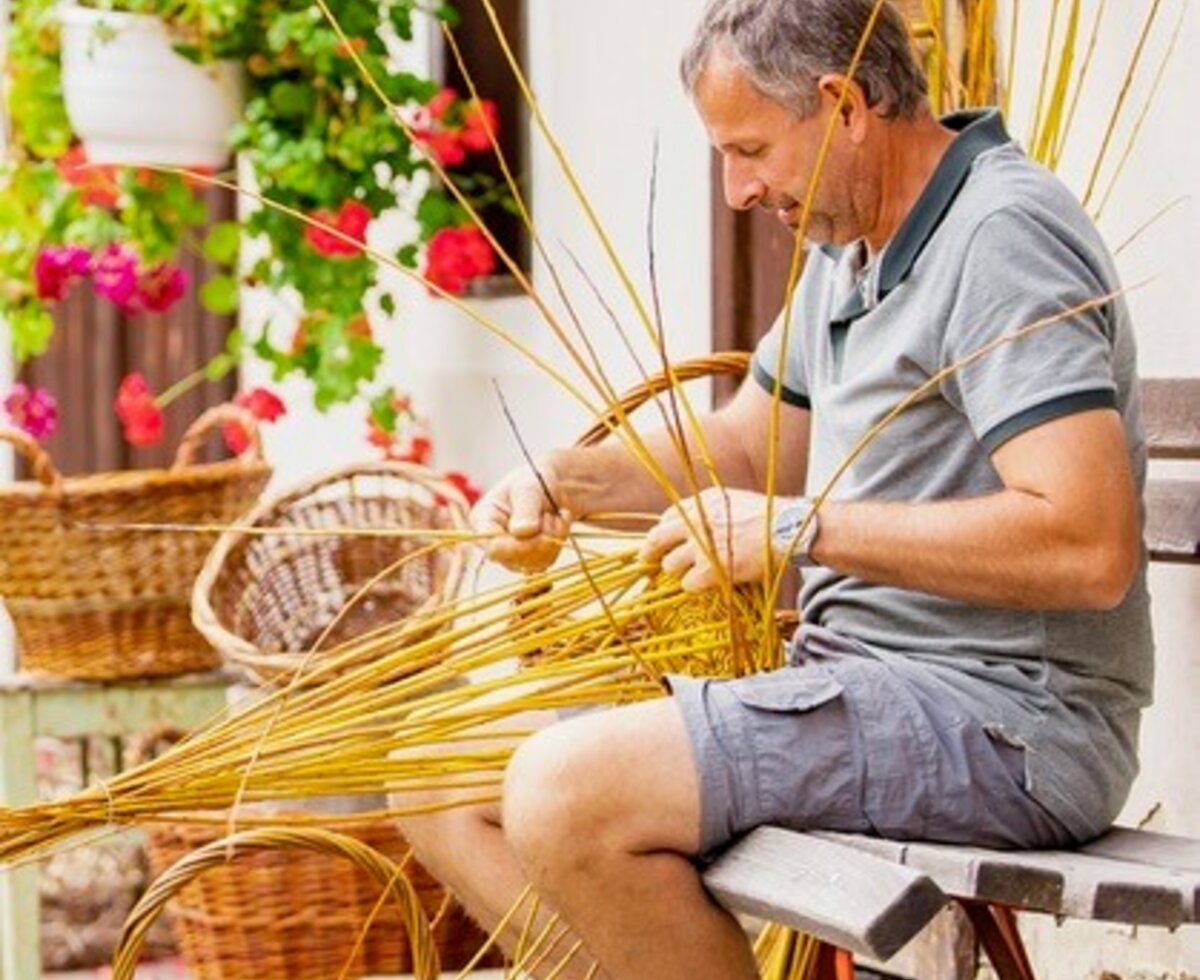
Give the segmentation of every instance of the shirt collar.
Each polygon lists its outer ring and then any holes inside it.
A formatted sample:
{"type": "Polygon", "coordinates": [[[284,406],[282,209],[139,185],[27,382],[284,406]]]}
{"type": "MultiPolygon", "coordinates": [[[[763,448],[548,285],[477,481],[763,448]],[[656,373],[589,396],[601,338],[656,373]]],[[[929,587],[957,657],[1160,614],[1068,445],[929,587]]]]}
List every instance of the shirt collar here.
{"type": "MultiPolygon", "coordinates": [[[[942,118],[940,123],[958,134],[947,149],[922,193],[883,253],[879,281],[878,297],[881,301],[906,278],[959,194],[978,156],[984,152],[1010,142],[1000,110],[992,108],[956,112],[942,118]]],[[[867,308],[862,296],[856,290],[839,311],[837,320],[850,321],[864,314],[867,308]]]]}

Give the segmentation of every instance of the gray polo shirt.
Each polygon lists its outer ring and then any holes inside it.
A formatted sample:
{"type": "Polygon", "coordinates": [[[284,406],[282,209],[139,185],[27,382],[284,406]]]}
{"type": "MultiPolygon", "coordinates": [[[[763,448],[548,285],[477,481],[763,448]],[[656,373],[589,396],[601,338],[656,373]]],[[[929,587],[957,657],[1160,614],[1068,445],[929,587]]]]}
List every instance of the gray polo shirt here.
{"type": "MultiPolygon", "coordinates": [[[[1112,259],[1080,204],[1053,175],[1028,159],[1009,138],[997,111],[949,116],[943,123],[959,132],[912,212],[881,254],[866,266],[862,245],[812,251],[796,295],[782,381],[784,399],[813,411],[808,487],[819,490],[869,427],[939,370],[1002,335],[1120,288],[1112,259]]],[[[809,648],[831,656],[869,656],[888,661],[918,684],[952,701],[996,736],[1025,746],[1027,789],[1073,833],[1084,839],[1104,830],[1120,809],[1137,769],[1136,746],[1140,709],[1149,702],[1152,680],[1152,644],[1144,563],[1126,599],[1114,611],[1036,612],[980,607],[920,592],[882,586],[819,567],[806,573],[800,599],[805,621],[798,639],[809,648]]],[[[1119,298],[1002,347],[941,383],[932,395],[891,423],[835,486],[832,499],[926,501],[982,496],[1003,487],[989,455],[1007,440],[1048,420],[1099,407],[1115,407],[1123,417],[1135,478],[1144,483],[1145,451],[1139,420],[1133,333],[1125,303],[1119,298]]],[[[769,392],[775,388],[782,328],[778,322],[756,351],[753,375],[769,392]]]]}

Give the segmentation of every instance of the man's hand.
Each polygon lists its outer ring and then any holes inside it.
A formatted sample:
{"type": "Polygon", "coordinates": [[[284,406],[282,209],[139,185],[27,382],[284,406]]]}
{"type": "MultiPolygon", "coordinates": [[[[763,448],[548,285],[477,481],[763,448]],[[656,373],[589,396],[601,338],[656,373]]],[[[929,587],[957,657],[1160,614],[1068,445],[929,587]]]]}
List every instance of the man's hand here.
{"type": "MultiPolygon", "coordinates": [[[[734,583],[761,580],[768,554],[769,540],[766,523],[767,496],[750,491],[711,488],[664,512],[659,522],[648,534],[641,553],[643,561],[660,563],[663,572],[681,577],[684,590],[694,592],[716,587],[723,579],[713,561],[714,557],[734,583]],[[715,554],[710,554],[709,539],[704,530],[706,526],[711,530],[711,542],[715,547],[715,554]]],[[[776,508],[782,503],[777,497],[776,508]]]]}
{"type": "Polygon", "coordinates": [[[470,520],[474,531],[488,537],[480,543],[489,558],[514,571],[527,573],[542,571],[551,565],[558,556],[570,527],[571,515],[565,510],[559,515],[546,493],[547,487],[557,503],[562,505],[552,466],[538,467],[546,487],[528,465],[512,471],[487,493],[472,509],[470,520]]]}

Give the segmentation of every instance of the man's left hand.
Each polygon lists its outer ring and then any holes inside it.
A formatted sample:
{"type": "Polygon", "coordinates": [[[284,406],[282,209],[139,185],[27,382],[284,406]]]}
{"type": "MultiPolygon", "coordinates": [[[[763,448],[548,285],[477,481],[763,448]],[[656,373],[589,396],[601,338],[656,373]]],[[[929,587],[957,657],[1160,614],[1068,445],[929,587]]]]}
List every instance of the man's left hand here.
{"type": "MultiPolygon", "coordinates": [[[[665,573],[680,577],[685,591],[696,592],[718,586],[726,576],[735,584],[761,580],[769,551],[769,536],[766,522],[767,496],[750,491],[718,488],[711,488],[664,511],[658,523],[648,534],[640,556],[646,562],[659,563],[665,573]]],[[[784,502],[776,497],[776,510],[784,502]]]]}

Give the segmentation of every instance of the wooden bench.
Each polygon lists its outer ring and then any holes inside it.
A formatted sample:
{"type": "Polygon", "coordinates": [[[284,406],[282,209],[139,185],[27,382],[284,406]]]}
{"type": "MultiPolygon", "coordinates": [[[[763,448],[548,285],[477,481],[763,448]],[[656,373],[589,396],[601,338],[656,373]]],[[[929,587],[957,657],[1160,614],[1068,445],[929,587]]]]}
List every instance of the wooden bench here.
{"type": "MultiPolygon", "coordinates": [[[[1016,925],[1015,911],[1045,912],[1063,918],[1096,920],[1175,929],[1200,922],[1200,841],[1119,827],[1078,850],[1011,852],[819,832],[802,833],[763,826],[736,843],[704,873],[709,892],[728,908],[803,930],[827,944],[819,961],[822,980],[853,980],[855,954],[886,962],[911,940],[949,903],[957,903],[968,916],[978,941],[1000,980],[1035,980],[1016,925]]],[[[1152,474],[1147,486],[1147,547],[1152,561],[1200,565],[1200,379],[1156,379],[1143,382],[1144,413],[1151,458],[1186,461],[1183,475],[1166,478],[1152,474]]]]}

